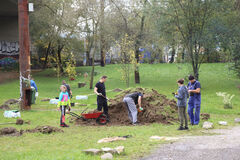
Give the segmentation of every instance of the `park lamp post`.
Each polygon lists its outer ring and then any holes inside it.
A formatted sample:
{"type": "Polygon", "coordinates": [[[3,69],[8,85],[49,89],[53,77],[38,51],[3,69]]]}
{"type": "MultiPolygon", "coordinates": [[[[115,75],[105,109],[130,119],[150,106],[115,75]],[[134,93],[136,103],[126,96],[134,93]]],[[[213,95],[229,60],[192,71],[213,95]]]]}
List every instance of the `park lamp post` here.
{"type": "Polygon", "coordinates": [[[30,70],[31,72],[30,63],[30,47],[29,28],[29,11],[33,11],[33,4],[29,4],[27,0],[18,0],[18,17],[19,37],[19,66],[20,72],[19,70],[20,84],[20,109],[23,110],[30,110],[31,108],[31,96],[30,77],[30,70]]]}

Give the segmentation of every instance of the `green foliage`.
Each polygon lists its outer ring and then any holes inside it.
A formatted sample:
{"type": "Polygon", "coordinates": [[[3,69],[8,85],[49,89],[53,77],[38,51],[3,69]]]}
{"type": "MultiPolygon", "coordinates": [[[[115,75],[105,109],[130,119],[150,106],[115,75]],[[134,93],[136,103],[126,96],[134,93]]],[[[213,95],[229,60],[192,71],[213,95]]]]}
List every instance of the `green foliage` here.
{"type": "Polygon", "coordinates": [[[233,99],[235,95],[232,95],[225,92],[218,92],[216,93],[218,97],[219,96],[223,98],[223,102],[225,110],[226,109],[232,109],[233,105],[232,104],[232,99],[233,99]]]}
{"type": "Polygon", "coordinates": [[[75,65],[76,67],[76,65],[73,54],[71,52],[70,57],[70,58],[69,62],[66,62],[66,68],[65,72],[66,72],[70,80],[74,80],[76,76],[77,75],[75,65]]]}

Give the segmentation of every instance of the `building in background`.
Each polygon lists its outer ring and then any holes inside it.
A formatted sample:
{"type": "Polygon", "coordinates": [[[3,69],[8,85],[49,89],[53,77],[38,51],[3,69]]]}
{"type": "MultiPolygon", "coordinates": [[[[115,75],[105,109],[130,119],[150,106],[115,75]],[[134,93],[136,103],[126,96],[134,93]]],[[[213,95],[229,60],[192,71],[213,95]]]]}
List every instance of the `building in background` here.
{"type": "Polygon", "coordinates": [[[19,42],[18,25],[18,1],[16,0],[1,0],[0,3],[0,67],[2,68],[9,67],[13,67],[17,64],[19,57],[19,45],[18,40],[19,42]]]}

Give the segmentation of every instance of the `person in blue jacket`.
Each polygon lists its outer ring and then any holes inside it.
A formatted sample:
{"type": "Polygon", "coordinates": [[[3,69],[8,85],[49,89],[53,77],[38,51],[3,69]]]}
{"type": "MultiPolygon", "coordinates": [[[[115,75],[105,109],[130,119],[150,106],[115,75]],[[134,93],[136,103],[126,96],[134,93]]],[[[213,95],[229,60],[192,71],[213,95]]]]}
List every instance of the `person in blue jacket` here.
{"type": "Polygon", "coordinates": [[[200,116],[201,100],[201,85],[199,81],[195,80],[194,76],[190,75],[189,77],[189,81],[188,86],[187,86],[190,97],[188,103],[188,112],[190,119],[191,126],[192,125],[198,125],[200,120],[200,116]],[[195,109],[195,114],[194,112],[195,109]]]}
{"type": "Polygon", "coordinates": [[[39,96],[38,95],[38,89],[33,77],[31,77],[30,84],[31,87],[35,88],[36,94],[35,92],[35,97],[39,96]]]}

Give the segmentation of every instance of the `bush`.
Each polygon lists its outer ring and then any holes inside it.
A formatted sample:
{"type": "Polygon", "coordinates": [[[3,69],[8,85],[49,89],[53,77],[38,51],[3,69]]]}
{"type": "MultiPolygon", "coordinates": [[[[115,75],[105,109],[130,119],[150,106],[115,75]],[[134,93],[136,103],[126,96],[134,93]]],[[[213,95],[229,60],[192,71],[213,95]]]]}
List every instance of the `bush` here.
{"type": "Polygon", "coordinates": [[[217,94],[216,92],[217,96],[223,97],[223,102],[225,110],[226,109],[232,109],[233,107],[232,102],[231,102],[233,98],[235,95],[231,95],[226,93],[227,92],[217,92],[217,94]]]}

